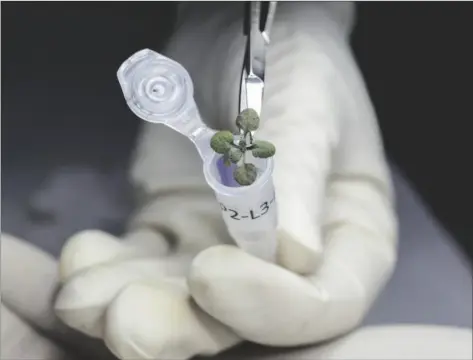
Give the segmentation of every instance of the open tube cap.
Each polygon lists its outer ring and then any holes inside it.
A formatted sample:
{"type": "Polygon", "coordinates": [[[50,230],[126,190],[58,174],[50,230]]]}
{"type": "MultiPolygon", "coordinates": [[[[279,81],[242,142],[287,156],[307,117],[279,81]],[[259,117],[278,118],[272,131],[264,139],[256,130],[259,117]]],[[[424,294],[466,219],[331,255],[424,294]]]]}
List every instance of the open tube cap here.
{"type": "Polygon", "coordinates": [[[181,64],[147,48],[137,52],[127,59],[119,68],[117,76],[127,103],[131,110],[139,117],[148,122],[164,124],[187,136],[191,136],[195,130],[205,126],[201,120],[193,98],[193,84],[189,74],[181,64]]]}

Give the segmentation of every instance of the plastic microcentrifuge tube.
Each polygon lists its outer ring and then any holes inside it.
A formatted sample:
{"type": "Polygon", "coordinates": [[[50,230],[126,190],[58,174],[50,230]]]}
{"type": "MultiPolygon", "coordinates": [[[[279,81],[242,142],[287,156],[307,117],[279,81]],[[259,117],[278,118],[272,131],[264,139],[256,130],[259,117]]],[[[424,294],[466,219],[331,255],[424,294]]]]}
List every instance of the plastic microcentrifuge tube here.
{"type": "Polygon", "coordinates": [[[216,131],[207,127],[202,120],[193,97],[193,83],[187,71],[178,63],[149,49],[145,49],[137,52],[125,61],[120,67],[117,74],[123,93],[129,107],[137,116],[146,121],[158,124],[163,124],[188,137],[195,145],[203,161],[203,171],[207,182],[214,191],[222,212],[223,218],[230,234],[239,247],[252,254],[268,261],[274,261],[277,248],[276,232],[277,216],[275,193],[272,179],[273,159],[261,159],[248,156],[247,160],[255,165],[259,170],[257,180],[250,186],[240,186],[229,179],[228,170],[222,164],[222,155],[215,153],[210,146],[210,139],[216,131]]]}

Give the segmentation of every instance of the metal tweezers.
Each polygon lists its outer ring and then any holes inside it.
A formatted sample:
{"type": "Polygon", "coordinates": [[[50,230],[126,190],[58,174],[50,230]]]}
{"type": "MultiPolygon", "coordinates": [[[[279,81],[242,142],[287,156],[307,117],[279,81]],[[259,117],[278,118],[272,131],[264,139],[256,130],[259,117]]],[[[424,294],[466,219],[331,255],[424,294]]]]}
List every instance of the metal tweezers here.
{"type": "Polygon", "coordinates": [[[271,26],[273,22],[277,3],[276,1],[256,1],[245,3],[245,15],[244,19],[243,32],[246,37],[246,45],[241,82],[240,95],[240,112],[245,109],[250,108],[254,109],[260,116],[261,114],[265,80],[266,50],[270,40],[269,34],[271,26]]]}

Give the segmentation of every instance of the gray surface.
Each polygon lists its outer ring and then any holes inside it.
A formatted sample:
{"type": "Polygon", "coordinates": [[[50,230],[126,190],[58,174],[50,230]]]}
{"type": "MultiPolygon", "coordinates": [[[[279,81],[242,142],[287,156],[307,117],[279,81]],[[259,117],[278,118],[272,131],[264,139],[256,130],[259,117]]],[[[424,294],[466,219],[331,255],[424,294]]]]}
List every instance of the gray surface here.
{"type": "MultiPolygon", "coordinates": [[[[449,236],[432,217],[402,177],[394,173],[400,221],[400,236],[399,261],[394,276],[366,319],[366,324],[415,323],[451,325],[472,327],[472,279],[471,270],[460,252],[453,246],[449,236]]],[[[129,210],[125,177],[124,166],[105,172],[99,172],[92,167],[73,165],[67,167],[45,168],[31,166],[14,166],[3,172],[2,226],[3,230],[26,239],[57,255],[64,240],[77,230],[89,228],[101,228],[118,232],[129,210]],[[44,214],[37,220],[28,215],[27,208],[33,208],[44,214]],[[47,218],[46,213],[58,213],[56,223],[47,218]]]]}
{"type": "Polygon", "coordinates": [[[400,224],[400,238],[398,263],[393,277],[373,308],[365,322],[369,324],[415,323],[472,327],[472,276],[471,269],[462,253],[453,245],[454,243],[449,235],[429,212],[417,195],[402,176],[394,170],[394,180],[397,198],[397,208],[400,224]]]}

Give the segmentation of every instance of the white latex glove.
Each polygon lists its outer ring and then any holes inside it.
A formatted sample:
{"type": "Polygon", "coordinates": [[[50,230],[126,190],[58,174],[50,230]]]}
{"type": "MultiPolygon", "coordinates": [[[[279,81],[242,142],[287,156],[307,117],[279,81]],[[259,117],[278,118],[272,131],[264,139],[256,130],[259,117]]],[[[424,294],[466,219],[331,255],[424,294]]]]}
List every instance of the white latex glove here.
{"type": "Polygon", "coordinates": [[[0,318],[1,324],[0,359],[5,360],[77,360],[81,359],[108,360],[113,358],[109,351],[98,341],[89,338],[67,327],[56,317],[52,306],[58,283],[57,268],[57,261],[48,254],[23,240],[1,233],[1,285],[2,289],[0,318]]]}
{"type": "MultiPolygon", "coordinates": [[[[61,325],[53,315],[51,305],[57,280],[56,261],[47,254],[22,240],[2,234],[1,249],[1,276],[2,290],[1,313],[1,335],[0,360],[15,360],[76,360],[83,359],[104,360],[112,358],[100,345],[61,325]]],[[[252,347],[241,347],[231,354],[231,358],[242,358],[255,360],[300,359],[346,360],[353,359],[429,359],[441,359],[464,360],[472,358],[472,330],[447,327],[411,325],[405,326],[397,326],[363,328],[344,337],[317,347],[306,347],[302,349],[264,349],[252,347]]],[[[228,352],[223,358],[228,360],[228,352]]]]}
{"type": "MultiPolygon", "coordinates": [[[[265,263],[230,244],[217,202],[203,177],[201,160],[193,146],[187,139],[162,126],[144,124],[132,170],[132,178],[144,202],[130,221],[129,232],[120,240],[99,232],[89,231],[76,235],[66,244],[61,257],[61,275],[64,285],[56,303],[57,314],[70,326],[94,337],[102,338],[113,352],[122,359],[185,359],[197,354],[215,354],[245,339],[265,345],[290,346],[316,343],[348,332],[359,324],[392,272],[396,257],[396,226],[391,185],[374,111],[349,47],[353,7],[347,3],[286,2],[279,4],[267,60],[266,89],[259,137],[273,142],[277,147],[274,176],[279,216],[278,242],[279,246],[278,264],[265,263]]],[[[244,41],[241,35],[241,3],[198,3],[182,15],[182,24],[173,37],[166,54],[186,67],[194,81],[196,101],[209,126],[234,130],[244,41]]]]}

